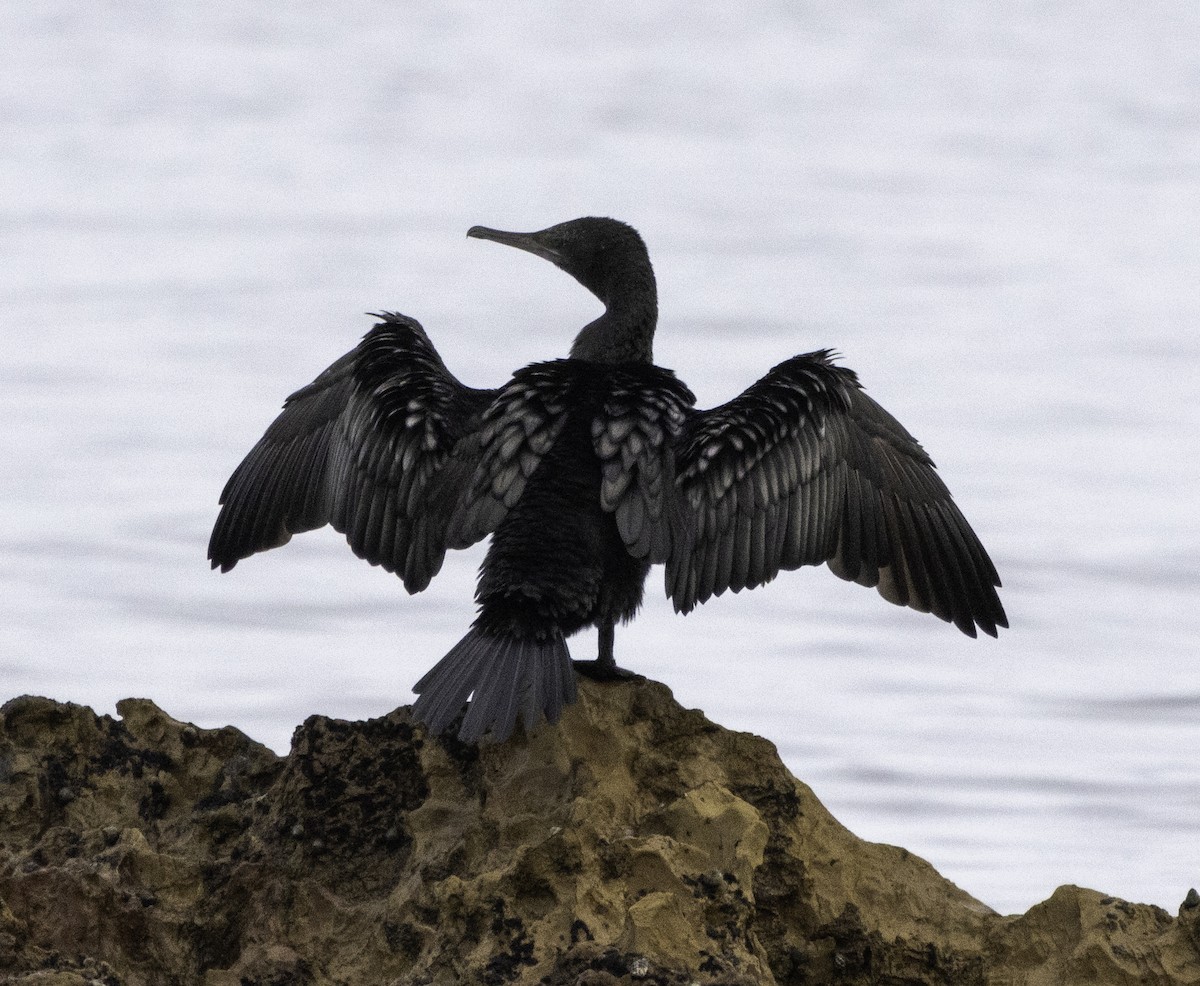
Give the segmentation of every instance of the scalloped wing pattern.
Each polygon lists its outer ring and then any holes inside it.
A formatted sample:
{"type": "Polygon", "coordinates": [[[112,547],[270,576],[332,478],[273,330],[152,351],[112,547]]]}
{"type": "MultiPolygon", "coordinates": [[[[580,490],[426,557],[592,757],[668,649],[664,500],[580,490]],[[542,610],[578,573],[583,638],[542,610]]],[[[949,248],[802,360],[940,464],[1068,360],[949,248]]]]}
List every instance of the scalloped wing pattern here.
{"type": "Polygon", "coordinates": [[[533,364],[518,371],[483,414],[477,437],[477,464],[450,523],[446,541],[452,548],[465,547],[494,531],[523,494],[528,481],[554,443],[566,422],[575,378],[569,367],[569,361],[559,360],[533,364]]]}
{"type": "Polygon", "coordinates": [[[671,527],[668,511],[675,483],[673,447],[696,397],[670,371],[651,366],[641,367],[629,366],[612,372],[610,390],[600,414],[593,419],[591,430],[594,448],[601,463],[600,506],[614,515],[619,534],[632,556],[653,563],[666,562],[671,550],[671,527]]]}
{"type": "Polygon", "coordinates": [[[294,534],[329,524],[344,535],[356,555],[399,575],[410,592],[424,588],[440,566],[445,550],[444,530],[427,522],[426,493],[433,478],[463,437],[470,434],[495,392],[467,388],[450,374],[419,323],[401,314],[381,313],[382,321],[369,331],[355,350],[340,359],[314,381],[288,398],[283,411],[233,474],[221,497],[222,508],[208,550],[214,566],[227,570],[253,553],[282,545],[294,534]]]}
{"type": "Polygon", "coordinates": [[[667,591],[678,611],[686,612],[715,595],[767,583],[783,568],[819,563],[828,537],[821,522],[838,492],[836,478],[827,472],[827,453],[822,445],[828,413],[846,408],[846,390],[857,386],[853,373],[833,364],[829,351],[819,351],[782,362],[735,399],[712,410],[696,412],[684,434],[677,457],[678,485],[685,504],[685,529],[666,571],[667,591]]]}
{"type": "Polygon", "coordinates": [[[783,570],[825,563],[840,577],[875,587],[888,601],[938,615],[973,637],[977,626],[992,635],[1007,621],[995,590],[999,583],[994,567],[920,445],[891,415],[861,391],[854,373],[834,364],[830,351],[817,351],[781,363],[735,399],[710,411],[697,412],[686,428],[677,454],[678,488],[684,502],[682,530],[666,569],[666,589],[677,610],[686,612],[715,595],[765,584],[783,570]]]}

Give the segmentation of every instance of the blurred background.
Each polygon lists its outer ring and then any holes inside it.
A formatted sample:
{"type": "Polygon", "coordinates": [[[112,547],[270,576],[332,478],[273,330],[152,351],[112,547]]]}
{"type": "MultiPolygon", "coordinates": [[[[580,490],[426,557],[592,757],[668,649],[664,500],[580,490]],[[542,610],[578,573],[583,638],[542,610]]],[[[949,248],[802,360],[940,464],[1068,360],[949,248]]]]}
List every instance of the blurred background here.
{"type": "MultiPolygon", "coordinates": [[[[828,345],[927,447],[1000,569],[1012,631],[978,642],[817,569],[783,575],[767,588],[717,600],[684,619],[673,616],[655,574],[642,618],[617,634],[617,657],[722,724],[766,735],[841,821],[862,837],[906,846],[997,910],[1016,913],[1070,882],[1174,910],[1200,875],[1200,573],[1200,330],[1200,8],[1188,0],[1033,2],[635,2],[177,4],[8,0],[0,10],[7,54],[0,80],[0,700],[29,691],[110,711],[121,696],[150,696],[174,716],[211,727],[231,723],[281,752],[306,715],[370,718],[409,701],[411,684],[467,630],[481,549],[452,557],[429,591],[414,598],[325,530],[218,576],[204,556],[220,487],[289,394],[354,345],[381,307],[417,316],[464,383],[494,387],[525,362],[560,356],[599,307],[572,279],[532,256],[463,238],[470,224],[532,230],[583,214],[615,215],[642,231],[658,271],[662,315],[655,351],[710,406],[728,399],[786,356],[828,345]]],[[[576,657],[594,657],[594,633],[572,640],[576,657]]]]}

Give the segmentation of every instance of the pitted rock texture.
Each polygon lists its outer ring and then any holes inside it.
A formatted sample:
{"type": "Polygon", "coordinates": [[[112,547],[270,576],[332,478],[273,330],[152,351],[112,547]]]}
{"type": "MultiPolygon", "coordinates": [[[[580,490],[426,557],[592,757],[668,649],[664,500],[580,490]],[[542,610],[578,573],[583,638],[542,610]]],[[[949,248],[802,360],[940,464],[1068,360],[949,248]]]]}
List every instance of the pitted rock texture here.
{"type": "Polygon", "coordinates": [[[532,984],[590,986],[621,984],[945,984],[985,986],[1200,983],[1200,906],[1184,906],[1178,915],[1066,886],[1021,917],[1000,917],[903,849],[861,841],[841,826],[785,767],[766,740],[724,729],[675,703],[666,687],[645,681],[601,685],[581,680],[579,701],[560,722],[498,746],[477,748],[427,737],[404,708],[377,720],[353,723],[314,716],[297,729],[290,754],[283,759],[231,728],[207,730],[174,720],[145,699],[121,702],[119,720],[43,698],[17,698],[0,709],[0,981],[43,986],[198,984],[209,986],[532,984]]]}

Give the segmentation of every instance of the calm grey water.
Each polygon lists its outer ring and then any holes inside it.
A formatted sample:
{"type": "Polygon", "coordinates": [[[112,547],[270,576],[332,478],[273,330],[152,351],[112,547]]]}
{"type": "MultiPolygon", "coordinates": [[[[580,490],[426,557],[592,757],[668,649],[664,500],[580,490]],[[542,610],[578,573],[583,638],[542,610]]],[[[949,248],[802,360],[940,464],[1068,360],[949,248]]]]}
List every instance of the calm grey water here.
{"type": "Polygon", "coordinates": [[[813,569],[677,619],[656,590],[639,622],[618,636],[618,656],[722,723],[766,735],[842,821],[863,837],[907,846],[998,910],[1019,912],[1067,881],[1174,908],[1200,876],[1200,592],[1200,411],[1200,9],[1190,0],[1141,3],[653,3],[185,5],[8,0],[0,9],[7,64],[0,71],[0,464],[0,698],[32,691],[110,711],[118,697],[143,694],[200,725],[233,723],[280,750],[305,715],[375,716],[409,700],[410,684],[466,630],[477,551],[453,558],[428,593],[413,598],[325,531],[215,576],[203,559],[218,490],[290,392],[351,346],[371,322],[359,313],[389,306],[419,317],[464,381],[494,386],[521,363],[561,355],[596,303],[547,263],[463,237],[472,223],[531,229],[590,212],[624,217],[643,230],[659,273],[663,317],[656,352],[710,404],[726,400],[783,357],[825,345],[839,348],[873,394],[923,440],[999,565],[1013,631],[979,642],[813,569]]]}

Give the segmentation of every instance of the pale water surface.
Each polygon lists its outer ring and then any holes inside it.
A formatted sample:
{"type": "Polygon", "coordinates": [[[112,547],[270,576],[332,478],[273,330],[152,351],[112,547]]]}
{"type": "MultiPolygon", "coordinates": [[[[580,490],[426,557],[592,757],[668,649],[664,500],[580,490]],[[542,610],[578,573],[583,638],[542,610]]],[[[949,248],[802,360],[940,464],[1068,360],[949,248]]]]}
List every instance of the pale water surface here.
{"type": "Polygon", "coordinates": [[[1138,3],[590,3],[94,4],[9,0],[0,9],[7,58],[0,72],[0,464],[0,698],[32,691],[109,710],[123,695],[149,695],[174,715],[206,725],[233,723],[279,750],[307,714],[372,717],[408,701],[411,684],[466,631],[478,550],[453,558],[428,593],[409,599],[396,580],[356,560],[334,534],[308,535],[221,578],[203,558],[220,486],[289,393],[353,345],[379,307],[418,316],[464,381],[495,386],[519,364],[561,355],[596,303],[550,264],[462,236],[472,223],[531,229],[589,212],[629,219],[645,234],[660,277],[662,318],[656,353],[710,405],[725,400],[789,354],[834,345],[875,395],[924,441],[1000,567],[1012,631],[980,642],[813,569],[678,619],[656,587],[641,619],[618,636],[618,656],[724,724],[765,734],[841,820],[862,837],[908,846],[996,909],[1019,912],[1068,881],[1173,909],[1200,877],[1200,573],[1200,98],[1200,8],[1190,0],[1138,3]]]}

